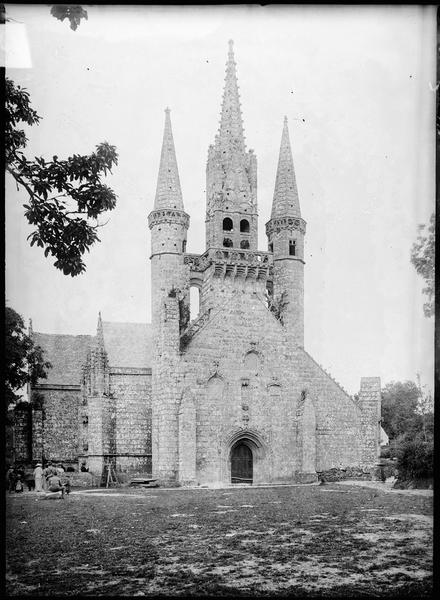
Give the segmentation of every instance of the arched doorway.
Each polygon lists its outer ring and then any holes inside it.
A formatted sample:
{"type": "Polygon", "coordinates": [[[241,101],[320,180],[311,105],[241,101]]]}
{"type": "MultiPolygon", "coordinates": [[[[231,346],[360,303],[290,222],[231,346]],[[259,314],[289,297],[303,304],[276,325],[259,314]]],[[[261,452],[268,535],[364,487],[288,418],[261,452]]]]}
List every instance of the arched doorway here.
{"type": "Polygon", "coordinates": [[[253,454],[251,449],[245,441],[239,441],[231,448],[231,483],[243,483],[252,484],[253,480],[253,454]]]}

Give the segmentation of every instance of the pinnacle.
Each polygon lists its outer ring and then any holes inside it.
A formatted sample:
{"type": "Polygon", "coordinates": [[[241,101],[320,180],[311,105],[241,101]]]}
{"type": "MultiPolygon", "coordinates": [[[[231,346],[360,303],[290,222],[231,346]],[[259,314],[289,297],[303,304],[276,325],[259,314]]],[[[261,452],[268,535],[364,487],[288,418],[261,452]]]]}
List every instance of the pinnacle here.
{"type": "Polygon", "coordinates": [[[236,70],[236,64],[234,60],[233,45],[233,41],[229,39],[229,45],[228,60],[226,64],[226,69],[225,84],[222,99],[222,105],[219,132],[219,138],[220,146],[230,155],[234,147],[241,153],[245,153],[245,146],[243,132],[243,127],[236,70]]]}
{"type": "Polygon", "coordinates": [[[162,147],[158,178],[155,198],[154,209],[169,208],[175,208],[179,210],[184,210],[181,189],[172,131],[169,107],[165,107],[165,121],[162,147]]]}
{"type": "Polygon", "coordinates": [[[290,143],[287,116],[285,116],[280,148],[279,158],[274,193],[271,218],[288,216],[301,217],[300,207],[290,143]]]}
{"type": "Polygon", "coordinates": [[[97,333],[96,337],[97,339],[97,347],[101,349],[104,349],[104,341],[103,328],[101,314],[100,310],[98,314],[97,333]]]}

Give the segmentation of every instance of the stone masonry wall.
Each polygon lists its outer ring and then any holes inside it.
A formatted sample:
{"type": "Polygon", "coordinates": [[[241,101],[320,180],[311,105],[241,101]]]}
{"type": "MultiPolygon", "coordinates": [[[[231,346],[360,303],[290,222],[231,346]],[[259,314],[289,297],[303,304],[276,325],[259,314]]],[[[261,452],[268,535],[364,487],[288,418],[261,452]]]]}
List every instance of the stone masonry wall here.
{"type": "Polygon", "coordinates": [[[374,377],[362,377],[359,395],[359,406],[361,410],[362,442],[362,464],[365,466],[373,466],[379,457],[380,451],[380,430],[381,408],[381,387],[380,378],[374,377]]]}
{"type": "Polygon", "coordinates": [[[254,482],[261,481],[284,482],[298,480],[304,463],[311,472],[314,453],[316,472],[342,466],[353,467],[360,465],[362,440],[359,408],[338,384],[301,348],[292,348],[285,329],[266,308],[262,292],[263,282],[237,281],[210,276],[206,278],[204,284],[204,304],[211,309],[210,319],[192,339],[185,351],[180,376],[183,385],[190,388],[196,402],[196,438],[197,442],[196,477],[198,483],[228,483],[230,472],[228,439],[236,439],[235,435],[255,434],[262,447],[254,456],[254,482]],[[315,413],[315,442],[305,439],[301,428],[310,428],[310,419],[303,419],[297,411],[304,394],[312,400],[315,413]],[[246,363],[247,353],[256,353],[257,365],[255,372],[246,363]]]}
{"type": "Polygon", "coordinates": [[[45,460],[67,461],[65,462],[76,461],[79,453],[78,442],[78,409],[81,402],[81,392],[78,385],[78,389],[66,389],[44,390],[43,417],[44,438],[43,445],[43,452],[45,460]]]}
{"type": "Polygon", "coordinates": [[[115,443],[115,450],[117,457],[117,463],[124,470],[148,470],[151,466],[151,415],[152,411],[151,404],[151,374],[128,372],[128,370],[119,369],[110,371],[110,389],[115,399],[115,410],[116,414],[115,431],[116,438],[115,443]]]}
{"type": "Polygon", "coordinates": [[[30,405],[22,404],[15,409],[13,415],[14,422],[13,426],[14,430],[14,458],[15,462],[29,462],[31,459],[31,430],[32,426],[31,421],[31,409],[30,405]]]}
{"type": "Polygon", "coordinates": [[[361,434],[360,413],[358,408],[354,402],[306,352],[299,349],[293,355],[292,359],[296,369],[300,372],[304,391],[313,399],[316,413],[316,471],[322,471],[336,467],[361,465],[361,434]]]}
{"type": "Polygon", "coordinates": [[[196,437],[197,441],[196,472],[197,483],[228,483],[230,479],[230,460],[231,440],[242,434],[261,446],[254,454],[254,482],[272,481],[277,482],[292,481],[296,470],[295,439],[295,391],[288,383],[286,376],[289,372],[289,365],[284,354],[284,334],[281,326],[267,309],[257,289],[263,286],[262,282],[244,282],[240,288],[231,282],[213,278],[211,284],[213,289],[211,299],[213,307],[209,322],[191,341],[185,353],[183,369],[184,385],[190,388],[196,401],[196,437]]]}

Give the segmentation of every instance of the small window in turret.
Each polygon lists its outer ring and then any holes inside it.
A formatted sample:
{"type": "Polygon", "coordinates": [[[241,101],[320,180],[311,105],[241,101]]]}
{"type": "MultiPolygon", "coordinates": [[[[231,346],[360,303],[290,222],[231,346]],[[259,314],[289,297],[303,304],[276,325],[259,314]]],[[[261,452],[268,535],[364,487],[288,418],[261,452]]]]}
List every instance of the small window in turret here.
{"type": "Polygon", "coordinates": [[[271,251],[273,254],[273,243],[269,243],[268,248],[270,253],[271,251]]]}
{"type": "Polygon", "coordinates": [[[240,248],[243,249],[249,249],[249,241],[247,240],[242,240],[240,243],[240,248]]]}
{"type": "Polygon", "coordinates": [[[182,245],[182,252],[184,253],[186,252],[186,248],[187,242],[186,240],[183,240],[182,245]]]}
{"type": "Polygon", "coordinates": [[[223,230],[226,231],[232,231],[233,229],[233,222],[231,218],[227,217],[228,218],[224,218],[223,223],[223,230]]]}
{"type": "Polygon", "coordinates": [[[295,256],[296,254],[296,241],[294,240],[290,240],[289,243],[289,255],[291,256],[295,256]]]}
{"type": "Polygon", "coordinates": [[[249,227],[249,221],[245,219],[242,219],[240,222],[240,232],[247,233],[249,233],[250,228],[249,227]]]}
{"type": "Polygon", "coordinates": [[[223,246],[226,247],[233,247],[233,243],[231,239],[227,238],[224,238],[223,242],[223,246]]]}

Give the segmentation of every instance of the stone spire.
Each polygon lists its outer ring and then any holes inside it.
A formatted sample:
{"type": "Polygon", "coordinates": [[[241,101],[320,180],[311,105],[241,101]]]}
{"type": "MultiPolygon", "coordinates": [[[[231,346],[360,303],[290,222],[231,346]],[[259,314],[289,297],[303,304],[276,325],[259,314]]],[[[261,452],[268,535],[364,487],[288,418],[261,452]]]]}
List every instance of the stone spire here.
{"type": "Polygon", "coordinates": [[[271,215],[271,219],[288,216],[295,217],[301,217],[300,207],[295,175],[287,121],[287,117],[284,117],[284,124],[281,142],[279,157],[271,215]]]}
{"type": "Polygon", "coordinates": [[[96,344],[98,349],[103,350],[104,348],[104,340],[103,327],[101,315],[100,311],[98,315],[97,331],[96,340],[96,344]]]}
{"type": "Polygon", "coordinates": [[[160,163],[156,192],[154,207],[155,210],[167,208],[167,209],[174,208],[183,211],[184,209],[179,176],[176,157],[170,117],[170,108],[165,108],[165,120],[163,140],[160,163]]]}
{"type": "Polygon", "coordinates": [[[28,332],[28,336],[31,338],[33,338],[33,327],[32,320],[33,319],[29,318],[28,332]]]}
{"type": "Polygon", "coordinates": [[[233,41],[229,39],[229,45],[228,60],[226,66],[226,74],[221,113],[220,127],[216,140],[216,144],[223,150],[230,154],[237,151],[243,155],[245,151],[245,147],[242,116],[241,112],[236,71],[236,63],[234,59],[233,45],[233,41]]]}

